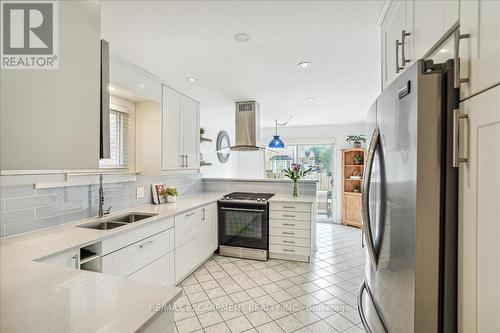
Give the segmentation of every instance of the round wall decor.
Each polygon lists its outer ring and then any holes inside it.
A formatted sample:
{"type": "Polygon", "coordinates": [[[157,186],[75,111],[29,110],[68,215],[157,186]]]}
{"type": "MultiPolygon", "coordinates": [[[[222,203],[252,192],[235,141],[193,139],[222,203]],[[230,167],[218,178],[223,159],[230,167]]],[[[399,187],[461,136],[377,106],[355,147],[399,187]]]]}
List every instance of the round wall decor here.
{"type": "Polygon", "coordinates": [[[226,150],[228,151],[221,152],[222,149],[229,148],[230,146],[230,139],[228,134],[226,131],[222,130],[223,131],[220,131],[217,137],[216,148],[217,152],[217,156],[220,162],[222,163],[226,163],[230,157],[230,153],[228,149],[226,150]]]}

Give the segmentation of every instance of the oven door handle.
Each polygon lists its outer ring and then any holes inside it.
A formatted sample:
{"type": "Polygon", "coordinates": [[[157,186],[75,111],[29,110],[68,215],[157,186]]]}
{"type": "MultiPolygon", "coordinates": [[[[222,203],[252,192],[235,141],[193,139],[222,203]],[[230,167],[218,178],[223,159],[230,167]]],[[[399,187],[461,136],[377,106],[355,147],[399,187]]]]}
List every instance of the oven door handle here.
{"type": "Polygon", "coordinates": [[[239,211],[254,212],[258,212],[262,213],[266,211],[262,209],[253,209],[235,208],[230,208],[222,207],[219,209],[223,210],[232,211],[239,211]]]}

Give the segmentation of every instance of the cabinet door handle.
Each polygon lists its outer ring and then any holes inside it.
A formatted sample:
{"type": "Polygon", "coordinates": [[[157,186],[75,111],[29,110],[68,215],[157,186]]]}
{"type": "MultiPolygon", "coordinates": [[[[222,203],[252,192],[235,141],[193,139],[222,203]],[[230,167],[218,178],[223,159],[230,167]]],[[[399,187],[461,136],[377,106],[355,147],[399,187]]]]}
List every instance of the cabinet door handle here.
{"type": "Polygon", "coordinates": [[[410,59],[406,59],[405,52],[405,37],[411,36],[410,35],[410,33],[409,33],[404,30],[402,30],[401,39],[401,46],[402,62],[403,69],[405,65],[410,62],[410,59]]]}
{"type": "Polygon", "coordinates": [[[188,168],[188,163],[189,159],[188,161],[188,155],[187,154],[183,156],[185,156],[185,167],[188,168]]]}
{"type": "Polygon", "coordinates": [[[283,232],[283,234],[290,235],[295,235],[295,233],[293,232],[283,232]]]}
{"type": "Polygon", "coordinates": [[[291,223],[283,223],[284,226],[295,226],[295,224],[291,223]]]}
{"type": "Polygon", "coordinates": [[[184,168],[184,155],[180,155],[181,160],[180,167],[183,168],[184,168]]]}
{"type": "Polygon", "coordinates": [[[205,214],[205,208],[203,208],[202,211],[202,218],[201,216],[202,221],[205,221],[205,216],[206,212],[205,214]]]}
{"type": "Polygon", "coordinates": [[[283,243],[286,243],[295,244],[295,241],[293,241],[283,240],[283,243]]]}
{"type": "Polygon", "coordinates": [[[395,43],[395,59],[396,73],[399,73],[400,70],[404,69],[404,67],[401,67],[399,64],[399,48],[402,43],[398,40],[396,40],[395,43]]]}
{"type": "Polygon", "coordinates": [[[460,59],[459,55],[460,45],[460,40],[462,39],[469,38],[471,34],[460,34],[460,29],[458,28],[454,33],[454,88],[460,88],[460,84],[468,82],[470,80],[467,78],[461,79],[460,76],[460,59]]]}
{"type": "Polygon", "coordinates": [[[75,268],[78,269],[79,269],[79,256],[80,255],[76,254],[71,258],[75,261],[75,268]]]}
{"type": "MultiPolygon", "coordinates": [[[[452,150],[453,155],[452,160],[453,158],[453,167],[457,168],[459,167],[459,163],[468,161],[468,157],[460,157],[459,142],[460,138],[460,134],[459,127],[461,119],[465,119],[468,125],[469,118],[467,114],[460,114],[460,109],[453,109],[453,141],[452,139],[453,146],[453,152],[452,150]]],[[[468,148],[467,153],[468,155],[468,148]]],[[[467,132],[468,134],[468,129],[467,132]]]]}
{"type": "Polygon", "coordinates": [[[283,251],[288,252],[295,252],[295,250],[291,249],[283,249],[283,251]]]}
{"type": "Polygon", "coordinates": [[[195,215],[195,213],[193,212],[191,212],[184,215],[187,217],[189,217],[195,215]]]}
{"type": "Polygon", "coordinates": [[[293,218],[296,216],[294,215],[283,214],[284,217],[288,217],[293,218]]]}
{"type": "Polygon", "coordinates": [[[283,208],[290,209],[294,209],[297,207],[293,206],[283,206],[283,208]]]}
{"type": "Polygon", "coordinates": [[[146,246],[151,244],[152,242],[153,244],[153,240],[149,240],[149,241],[143,243],[138,246],[141,248],[142,248],[146,246]]]}

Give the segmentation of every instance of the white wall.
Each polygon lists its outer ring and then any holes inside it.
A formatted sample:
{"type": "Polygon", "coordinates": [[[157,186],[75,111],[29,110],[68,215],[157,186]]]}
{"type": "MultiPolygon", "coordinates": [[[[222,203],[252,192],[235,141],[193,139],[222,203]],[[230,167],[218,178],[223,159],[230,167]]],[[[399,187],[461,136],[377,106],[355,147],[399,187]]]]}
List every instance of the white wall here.
{"type": "MultiPolygon", "coordinates": [[[[346,142],[346,136],[353,134],[364,134],[368,136],[366,132],[365,124],[347,124],[343,125],[306,126],[287,126],[278,129],[278,133],[286,144],[334,144],[335,149],[333,162],[334,164],[334,185],[335,189],[334,194],[335,221],[339,222],[341,218],[342,172],[341,163],[341,149],[350,147],[346,142]]],[[[274,128],[261,128],[261,142],[264,146],[270,141],[274,132],[274,128]]]]}
{"type": "Polygon", "coordinates": [[[203,159],[207,162],[211,162],[212,166],[201,167],[201,172],[204,177],[235,177],[237,173],[238,163],[237,153],[232,153],[228,161],[223,164],[218,160],[216,152],[216,142],[219,131],[224,130],[230,135],[231,145],[234,145],[235,139],[235,114],[234,103],[225,103],[217,107],[205,108],[202,101],[200,112],[200,126],[205,128],[205,132],[204,137],[211,138],[213,142],[202,142],[200,151],[203,155],[203,159]]]}

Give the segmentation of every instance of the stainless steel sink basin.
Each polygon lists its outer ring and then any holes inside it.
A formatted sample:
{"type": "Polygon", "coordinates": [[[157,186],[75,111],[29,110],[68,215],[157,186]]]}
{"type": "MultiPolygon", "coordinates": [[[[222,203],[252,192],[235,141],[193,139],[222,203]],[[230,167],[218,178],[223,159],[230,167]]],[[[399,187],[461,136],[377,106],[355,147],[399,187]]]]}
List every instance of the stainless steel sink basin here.
{"type": "Polygon", "coordinates": [[[135,213],[125,215],[111,218],[109,219],[114,222],[133,223],[156,215],[158,214],[153,214],[135,213]]]}
{"type": "Polygon", "coordinates": [[[108,230],[112,229],[132,223],[152,217],[158,215],[154,213],[149,214],[147,213],[131,213],[123,215],[114,217],[110,217],[105,220],[102,220],[80,225],[78,227],[94,229],[104,230],[108,230]]]}
{"type": "Polygon", "coordinates": [[[104,222],[95,222],[77,226],[80,227],[94,229],[104,230],[108,230],[116,228],[128,224],[121,222],[106,221],[104,222]]]}

